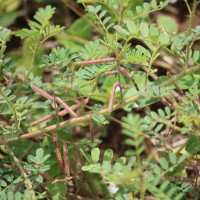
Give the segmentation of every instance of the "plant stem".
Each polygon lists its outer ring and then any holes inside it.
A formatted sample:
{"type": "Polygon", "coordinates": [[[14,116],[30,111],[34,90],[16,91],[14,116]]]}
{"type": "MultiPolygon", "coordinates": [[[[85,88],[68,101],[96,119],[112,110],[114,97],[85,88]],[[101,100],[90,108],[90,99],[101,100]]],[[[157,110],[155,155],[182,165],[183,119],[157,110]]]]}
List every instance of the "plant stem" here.
{"type": "MultiPolygon", "coordinates": [[[[106,108],[99,111],[93,112],[88,113],[90,114],[85,115],[75,118],[62,122],[57,125],[57,124],[49,126],[41,130],[39,130],[23,134],[18,137],[18,139],[24,139],[31,138],[38,135],[51,131],[55,130],[58,126],[59,124],[59,127],[63,127],[69,124],[74,124],[86,121],[91,119],[92,117],[92,115],[99,114],[106,114],[109,112],[109,108],[106,108]]],[[[192,68],[187,69],[179,74],[174,76],[168,80],[161,84],[158,86],[163,87],[175,82],[180,78],[187,74],[200,70],[200,64],[192,68]]],[[[125,100],[124,101],[113,105],[112,111],[116,110],[120,108],[124,105],[135,102],[137,100],[142,97],[138,94],[125,100]]],[[[5,144],[15,141],[12,139],[7,139],[5,140],[0,140],[0,146],[1,144],[5,144]]]]}
{"type": "Polygon", "coordinates": [[[116,60],[116,58],[115,57],[111,57],[109,58],[104,58],[92,60],[86,61],[81,61],[77,63],[77,65],[82,66],[95,64],[104,63],[111,62],[115,62],[116,60]]]}
{"type": "MultiPolygon", "coordinates": [[[[108,113],[109,109],[107,108],[106,108],[96,112],[90,112],[89,114],[85,115],[82,116],[77,118],[73,118],[69,120],[59,123],[59,127],[63,127],[69,124],[74,124],[86,121],[90,119],[91,119],[92,115],[99,114],[104,114],[108,113]]],[[[18,137],[18,139],[24,139],[31,138],[35,136],[40,135],[40,134],[55,130],[58,126],[57,124],[53,125],[52,125],[45,128],[44,129],[31,132],[23,134],[18,137]]],[[[120,105],[124,105],[135,101],[141,97],[139,95],[135,95],[135,96],[128,99],[121,103],[116,103],[118,104],[113,105],[113,111],[116,110],[122,106],[120,105]]],[[[9,143],[15,141],[12,139],[7,139],[5,140],[0,140],[0,144],[4,144],[9,143]]]]}
{"type": "Polygon", "coordinates": [[[19,169],[24,180],[24,182],[27,188],[31,193],[31,195],[35,196],[34,195],[34,193],[31,181],[27,178],[28,176],[26,172],[20,162],[20,161],[11,150],[8,146],[7,144],[6,146],[7,150],[9,155],[13,158],[14,163],[16,164],[19,169]]]}
{"type": "Polygon", "coordinates": [[[14,107],[10,101],[5,94],[0,85],[0,94],[2,97],[6,102],[10,109],[13,114],[15,122],[16,129],[18,129],[18,122],[17,113],[14,107]]]}
{"type": "Polygon", "coordinates": [[[34,64],[37,48],[38,50],[38,46],[40,42],[40,41],[39,37],[36,42],[35,48],[34,48],[31,60],[28,70],[28,73],[25,79],[26,80],[29,76],[32,70],[34,64]]]}
{"type": "Polygon", "coordinates": [[[200,64],[198,65],[196,65],[196,66],[185,70],[178,74],[171,77],[171,78],[164,82],[159,85],[160,87],[164,87],[174,83],[175,82],[180,78],[187,74],[189,74],[197,71],[200,70],[200,64]]]}
{"type": "MultiPolygon", "coordinates": [[[[197,0],[194,0],[192,10],[189,10],[190,14],[189,28],[187,34],[187,38],[192,32],[192,28],[195,14],[198,3],[197,0]]],[[[189,65],[189,60],[191,47],[190,49],[190,42],[188,42],[186,48],[186,53],[185,62],[185,66],[184,64],[185,69],[187,69],[189,65]]],[[[186,0],[186,5],[188,5],[187,2],[186,0]]]]}

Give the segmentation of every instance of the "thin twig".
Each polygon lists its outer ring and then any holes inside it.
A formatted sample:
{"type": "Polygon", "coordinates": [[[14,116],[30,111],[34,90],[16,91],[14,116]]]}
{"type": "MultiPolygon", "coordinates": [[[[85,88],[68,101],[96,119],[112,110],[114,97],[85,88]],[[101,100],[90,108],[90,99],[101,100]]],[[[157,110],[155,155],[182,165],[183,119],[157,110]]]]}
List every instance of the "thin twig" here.
{"type": "Polygon", "coordinates": [[[75,156],[77,167],[79,171],[80,172],[81,172],[81,168],[82,166],[80,158],[80,154],[79,149],[77,145],[74,145],[75,156]]]}
{"type": "Polygon", "coordinates": [[[128,70],[123,67],[119,67],[119,71],[124,75],[129,78],[132,78],[131,74],[128,70]]]}
{"type": "MultiPolygon", "coordinates": [[[[183,95],[185,93],[183,91],[175,81],[174,83],[173,83],[179,93],[179,94],[183,95]]],[[[167,74],[171,79],[172,75],[168,70],[167,74]]]]}
{"type": "Polygon", "coordinates": [[[115,71],[109,71],[104,73],[106,75],[115,75],[119,72],[115,71]]]}
{"type": "Polygon", "coordinates": [[[45,91],[33,84],[31,86],[33,90],[34,90],[40,94],[47,99],[52,100],[50,101],[54,101],[54,97],[53,96],[49,94],[45,91]]]}
{"type": "Polygon", "coordinates": [[[15,122],[15,126],[17,130],[18,129],[19,123],[17,113],[13,105],[7,96],[4,91],[1,87],[0,85],[0,96],[2,96],[2,97],[5,101],[13,114],[15,122]]]}
{"type": "Polygon", "coordinates": [[[67,176],[68,177],[70,177],[70,173],[69,162],[68,147],[67,142],[63,142],[63,152],[64,156],[63,154],[64,161],[64,165],[65,173],[67,176]]]}
{"type": "Polygon", "coordinates": [[[120,83],[118,81],[116,84],[115,82],[110,96],[109,107],[109,114],[112,110],[112,108],[114,103],[115,91],[118,86],[120,87],[120,83]]]}
{"type": "Polygon", "coordinates": [[[58,134],[56,132],[52,131],[53,137],[53,142],[55,149],[56,156],[57,158],[61,173],[64,173],[64,163],[63,162],[61,153],[59,148],[58,141],[58,134]]]}
{"type": "Polygon", "coordinates": [[[63,100],[58,97],[56,97],[55,100],[65,108],[69,113],[70,114],[74,117],[78,117],[78,115],[71,109],[70,108],[63,100]]]}
{"type": "MultiPolygon", "coordinates": [[[[62,122],[61,122],[58,124],[52,125],[40,130],[35,131],[27,133],[22,134],[19,136],[18,137],[19,140],[24,139],[26,139],[31,138],[44,133],[55,130],[59,126],[60,128],[65,126],[69,124],[74,124],[82,122],[87,121],[92,118],[92,115],[99,114],[104,114],[108,113],[109,109],[107,108],[106,108],[99,111],[93,112],[88,113],[90,114],[85,115],[62,122]]],[[[115,104],[112,109],[113,111],[116,110],[122,106],[130,103],[135,101],[139,99],[141,97],[138,95],[136,95],[132,97],[124,101],[125,102],[115,104]]],[[[14,139],[10,138],[11,139],[1,140],[0,141],[0,145],[2,144],[6,144],[15,141],[14,139]]]]}
{"type": "Polygon", "coordinates": [[[200,70],[200,64],[196,65],[195,67],[189,68],[176,75],[173,76],[166,81],[162,83],[158,86],[163,87],[164,87],[174,83],[175,82],[180,78],[183,77],[183,76],[197,71],[200,70]]]}
{"type": "Polygon", "coordinates": [[[48,115],[32,123],[31,122],[31,126],[35,126],[42,123],[43,122],[44,122],[54,117],[56,117],[56,114],[52,114],[48,115]]]}
{"type": "MultiPolygon", "coordinates": [[[[31,126],[34,126],[46,121],[54,117],[56,117],[56,114],[51,114],[49,115],[48,115],[32,123],[31,126]]],[[[76,104],[69,107],[71,110],[75,110],[82,106],[83,105],[84,105],[89,101],[86,99],[82,101],[81,101],[76,104]]],[[[63,110],[59,112],[58,115],[59,116],[63,116],[69,113],[69,111],[67,110],[63,110]]]]}
{"type": "Polygon", "coordinates": [[[111,62],[115,62],[116,60],[116,58],[112,57],[108,58],[104,58],[92,60],[87,61],[83,61],[77,62],[77,65],[82,66],[96,64],[104,63],[111,62]]]}
{"type": "Polygon", "coordinates": [[[25,185],[28,190],[33,194],[34,194],[34,193],[31,181],[28,179],[28,175],[26,171],[23,166],[22,166],[20,161],[11,150],[9,147],[9,146],[6,145],[7,151],[8,149],[9,154],[13,159],[13,160],[19,169],[24,180],[25,185]]]}
{"type": "Polygon", "coordinates": [[[173,106],[168,100],[164,98],[160,98],[161,102],[165,105],[169,107],[169,108],[173,110],[173,106]]]}
{"type": "Polygon", "coordinates": [[[52,102],[52,106],[55,110],[57,107],[57,106],[55,102],[55,98],[51,95],[49,94],[45,91],[33,84],[31,86],[33,90],[34,90],[40,94],[47,99],[51,100],[52,102]]]}
{"type": "Polygon", "coordinates": [[[67,182],[75,178],[73,177],[67,177],[63,179],[56,179],[51,183],[54,184],[63,182],[67,182]]]}

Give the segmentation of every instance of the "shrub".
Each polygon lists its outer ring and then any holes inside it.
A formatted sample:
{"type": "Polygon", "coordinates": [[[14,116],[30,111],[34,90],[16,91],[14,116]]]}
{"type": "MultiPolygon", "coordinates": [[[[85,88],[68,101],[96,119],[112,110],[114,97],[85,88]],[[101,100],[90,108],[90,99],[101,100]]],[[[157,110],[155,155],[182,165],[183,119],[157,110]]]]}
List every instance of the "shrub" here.
{"type": "MultiPolygon", "coordinates": [[[[1,166],[0,193],[1,199],[78,199],[80,195],[93,199],[149,199],[154,197],[158,199],[199,199],[199,186],[198,179],[199,173],[198,164],[200,145],[199,139],[200,111],[199,97],[200,91],[199,85],[200,77],[200,52],[195,46],[200,36],[200,26],[193,27],[193,21],[199,1],[194,0],[192,7],[185,1],[189,11],[190,19],[188,30],[182,33],[178,33],[177,24],[169,17],[159,18],[157,24],[152,23],[149,14],[167,8],[168,0],[158,2],[154,0],[142,3],[131,1],[112,0],[90,1],[83,0],[78,2],[85,8],[86,12],[81,18],[76,19],[68,29],[60,25],[54,25],[51,21],[56,9],[49,5],[39,9],[28,22],[28,28],[21,28],[15,32],[6,27],[0,27],[0,81],[0,121],[1,166]],[[17,37],[22,44],[21,50],[6,50],[12,37],[17,37]],[[193,177],[189,176],[188,172],[192,166],[195,173],[193,177]],[[109,147],[105,147],[104,139],[108,140],[109,147]],[[54,48],[47,49],[48,44],[53,44],[54,48]]],[[[14,23],[15,17],[5,22],[4,26],[14,23]]],[[[69,6],[77,12],[76,8],[63,1],[63,5],[69,6]]],[[[18,5],[7,15],[12,17],[18,5]]],[[[6,14],[2,11],[6,20],[6,14]]]]}

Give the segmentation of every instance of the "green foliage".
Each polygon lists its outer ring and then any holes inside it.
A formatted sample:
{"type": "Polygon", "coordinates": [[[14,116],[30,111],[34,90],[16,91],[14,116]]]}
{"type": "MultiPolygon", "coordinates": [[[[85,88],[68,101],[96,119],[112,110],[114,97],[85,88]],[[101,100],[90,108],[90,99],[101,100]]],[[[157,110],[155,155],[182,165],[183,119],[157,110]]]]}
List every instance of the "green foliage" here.
{"type": "Polygon", "coordinates": [[[6,47],[6,43],[9,39],[10,35],[10,30],[9,30],[6,28],[0,27],[0,64],[2,65],[3,60],[2,60],[4,52],[5,52],[6,47]]]}
{"type": "Polygon", "coordinates": [[[35,21],[30,20],[29,23],[31,30],[27,29],[23,29],[18,31],[16,34],[18,36],[22,38],[29,37],[33,38],[37,38],[42,36],[43,38],[42,42],[43,42],[53,35],[55,35],[63,29],[63,27],[61,27],[58,25],[55,26],[50,24],[49,20],[50,20],[55,12],[55,8],[53,8],[50,6],[46,6],[46,8],[40,8],[36,13],[34,16],[35,21]]]}
{"type": "MultiPolygon", "coordinates": [[[[56,199],[54,200],[85,198],[126,200],[155,198],[163,200],[180,200],[192,198],[199,199],[199,193],[198,172],[193,176],[189,175],[188,170],[190,165],[194,166],[194,171],[199,169],[192,163],[198,163],[200,147],[200,105],[199,101],[200,89],[200,52],[196,44],[199,40],[200,32],[200,26],[192,27],[196,9],[199,2],[195,0],[192,8],[185,2],[189,10],[190,22],[188,30],[182,33],[178,33],[178,25],[170,18],[164,15],[158,18],[155,25],[151,21],[151,13],[164,9],[168,6],[169,0],[144,2],[140,0],[135,1],[113,0],[79,0],[71,4],[55,1],[55,5],[62,5],[57,10],[49,5],[44,8],[40,7],[33,17],[28,16],[27,25],[20,29],[14,21],[19,13],[24,13],[25,7],[17,9],[21,1],[11,6],[10,1],[0,6],[0,13],[4,14],[0,21],[6,19],[4,25],[10,28],[0,27],[0,154],[1,159],[0,182],[0,199],[56,199]],[[22,46],[16,48],[12,43],[15,36],[22,46]],[[70,9],[77,15],[70,18],[67,14],[70,9]],[[61,25],[53,25],[53,22],[67,25],[67,30],[61,25]],[[86,13],[81,12],[84,6],[86,13]],[[77,3],[81,3],[83,7],[79,7],[77,3]]],[[[42,6],[47,1],[34,1],[43,2],[42,6]]]]}
{"type": "Polygon", "coordinates": [[[171,33],[177,33],[178,31],[178,26],[176,22],[177,21],[174,21],[171,17],[163,16],[161,17],[159,17],[157,21],[157,23],[158,25],[163,27],[164,28],[166,32],[171,33]]]}

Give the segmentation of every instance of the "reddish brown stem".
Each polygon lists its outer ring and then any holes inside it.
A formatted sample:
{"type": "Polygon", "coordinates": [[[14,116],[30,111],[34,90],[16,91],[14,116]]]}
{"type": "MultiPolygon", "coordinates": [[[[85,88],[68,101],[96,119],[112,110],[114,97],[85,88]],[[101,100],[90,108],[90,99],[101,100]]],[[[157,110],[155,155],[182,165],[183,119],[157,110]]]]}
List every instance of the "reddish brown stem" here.
{"type": "MultiPolygon", "coordinates": [[[[173,83],[179,93],[179,94],[183,95],[185,93],[183,91],[175,81],[174,83],[173,83]]],[[[167,72],[167,74],[171,79],[172,75],[170,72],[167,72]]]]}
{"type": "Polygon", "coordinates": [[[112,57],[108,58],[96,59],[95,60],[83,61],[77,62],[77,65],[82,66],[96,64],[110,62],[115,62],[116,60],[116,58],[112,57]]]}
{"type": "MultiPolygon", "coordinates": [[[[35,126],[52,118],[56,116],[56,114],[50,114],[52,115],[48,115],[32,123],[31,126],[35,126]]],[[[79,102],[76,104],[69,107],[71,110],[75,110],[77,109],[88,102],[87,98],[86,100],[84,100],[80,102],[79,102]]],[[[58,116],[63,116],[69,113],[69,112],[68,110],[64,110],[60,112],[59,111],[58,116]]]]}
{"type": "Polygon", "coordinates": [[[78,115],[66,104],[63,100],[58,97],[56,97],[55,100],[66,109],[69,113],[70,114],[74,117],[78,117],[78,115]]]}
{"type": "Polygon", "coordinates": [[[173,107],[171,103],[164,98],[161,98],[161,102],[165,105],[172,109],[173,111],[173,107]]]}
{"type": "Polygon", "coordinates": [[[56,106],[55,100],[53,96],[49,94],[45,91],[38,87],[33,84],[31,86],[33,90],[34,90],[39,93],[44,97],[47,99],[51,100],[52,102],[52,106],[55,110],[57,106],[57,104],[56,106]]]}
{"type": "Polygon", "coordinates": [[[74,147],[75,153],[75,157],[78,170],[81,171],[81,166],[80,155],[79,150],[76,144],[74,147]]]}
{"type": "Polygon", "coordinates": [[[22,182],[21,182],[17,183],[17,184],[13,190],[12,192],[15,194],[18,190],[19,191],[20,186],[21,188],[22,182]]]}
{"type": "MultiPolygon", "coordinates": [[[[77,103],[77,104],[74,105],[69,107],[71,110],[76,110],[77,109],[88,102],[88,99],[86,99],[82,101],[77,103]]],[[[63,116],[68,113],[70,112],[68,110],[64,110],[60,112],[59,113],[58,115],[60,116],[63,116]]]]}
{"type": "Polygon", "coordinates": [[[64,160],[65,174],[68,176],[66,177],[70,177],[70,173],[69,162],[68,151],[68,147],[66,142],[63,142],[63,148],[64,160]]]}
{"type": "Polygon", "coordinates": [[[109,110],[108,108],[109,112],[111,112],[113,107],[115,94],[115,91],[118,86],[120,86],[120,83],[118,82],[116,83],[115,83],[110,96],[109,106],[109,110]]]}
{"type": "MultiPolygon", "coordinates": [[[[73,118],[69,120],[62,122],[58,123],[60,124],[55,124],[44,128],[40,130],[38,130],[31,132],[20,134],[17,139],[19,140],[31,138],[39,135],[44,133],[52,131],[58,128],[59,127],[63,127],[69,124],[71,125],[85,121],[90,120],[92,116],[92,114],[96,114],[97,112],[90,112],[91,113],[87,114],[81,116],[77,118],[73,118]]],[[[125,100],[121,103],[122,102],[118,103],[117,102],[114,106],[113,104],[113,111],[122,107],[122,105],[125,105],[134,102],[140,98],[142,97],[138,94],[136,95],[125,100]]],[[[11,142],[15,141],[15,139],[11,138],[7,139],[0,139],[0,145],[4,145],[11,142]]],[[[108,108],[105,108],[99,111],[98,112],[98,114],[104,114],[108,113],[108,108]]]]}
{"type": "Polygon", "coordinates": [[[117,73],[117,71],[109,71],[104,73],[106,74],[104,75],[116,75],[117,73]]]}
{"type": "Polygon", "coordinates": [[[126,69],[122,67],[119,67],[119,71],[124,75],[129,78],[131,78],[132,77],[129,71],[126,69]]]}
{"type": "Polygon", "coordinates": [[[129,89],[130,87],[130,85],[126,84],[120,86],[122,87],[120,88],[125,89],[129,89]]]}
{"type": "Polygon", "coordinates": [[[52,100],[50,101],[54,101],[54,97],[49,94],[43,90],[33,84],[31,86],[33,90],[34,90],[39,93],[44,97],[47,99],[52,100]]]}
{"type": "Polygon", "coordinates": [[[56,116],[56,114],[50,114],[52,115],[48,115],[32,123],[31,126],[35,126],[50,119],[56,116]]]}
{"type": "Polygon", "coordinates": [[[64,173],[64,166],[61,153],[59,148],[58,141],[58,136],[56,132],[52,132],[53,136],[53,141],[55,149],[55,151],[57,158],[61,173],[64,173]]]}

